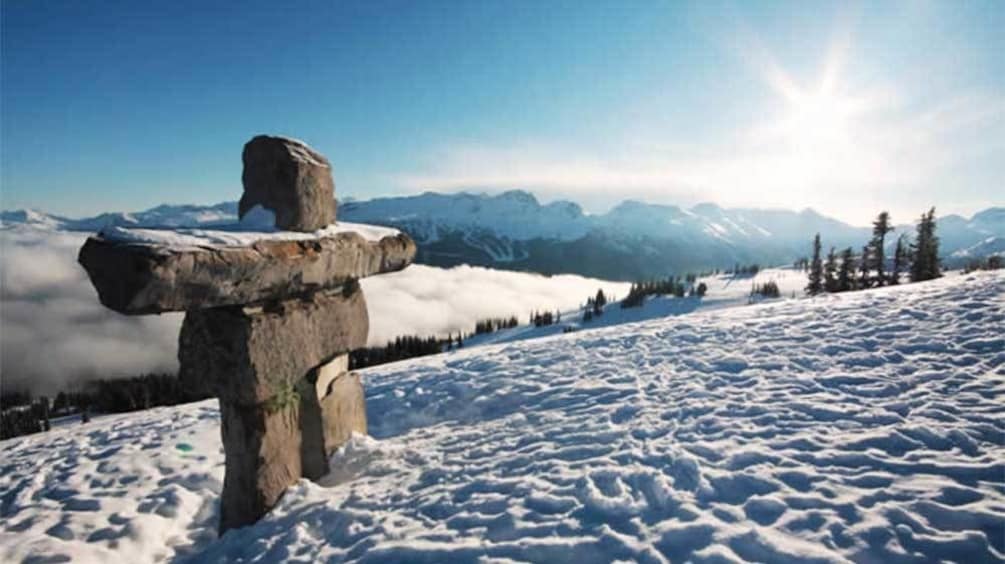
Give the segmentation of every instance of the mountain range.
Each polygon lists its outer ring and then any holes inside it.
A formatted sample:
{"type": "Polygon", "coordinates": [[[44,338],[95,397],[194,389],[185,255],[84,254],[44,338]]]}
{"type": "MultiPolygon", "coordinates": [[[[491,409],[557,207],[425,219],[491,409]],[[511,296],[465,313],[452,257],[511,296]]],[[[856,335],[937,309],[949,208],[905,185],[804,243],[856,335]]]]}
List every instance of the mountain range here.
{"type": "MultiPolygon", "coordinates": [[[[829,247],[861,249],[870,236],[870,228],[852,226],[809,209],[800,212],[776,209],[724,208],[708,202],[687,208],[627,200],[603,214],[588,214],[575,202],[557,201],[542,205],[530,192],[514,190],[495,195],[460,193],[448,194],[428,192],[417,195],[339,202],[339,220],[390,226],[408,232],[420,246],[416,262],[445,267],[466,264],[550,274],[571,273],[614,280],[629,280],[752,263],[771,265],[788,263],[809,253],[811,238],[820,232],[826,252],[829,247]]],[[[226,202],[214,205],[163,205],[136,213],[106,213],[76,220],[33,210],[0,211],[0,221],[5,228],[19,225],[48,229],[95,231],[109,225],[155,227],[206,227],[236,221],[237,202],[226,202]]],[[[943,259],[948,265],[970,258],[1005,252],[1005,208],[994,206],[966,218],[954,214],[937,219],[943,259]]],[[[900,224],[888,241],[891,246],[900,232],[912,236],[915,227],[900,224]]]]}

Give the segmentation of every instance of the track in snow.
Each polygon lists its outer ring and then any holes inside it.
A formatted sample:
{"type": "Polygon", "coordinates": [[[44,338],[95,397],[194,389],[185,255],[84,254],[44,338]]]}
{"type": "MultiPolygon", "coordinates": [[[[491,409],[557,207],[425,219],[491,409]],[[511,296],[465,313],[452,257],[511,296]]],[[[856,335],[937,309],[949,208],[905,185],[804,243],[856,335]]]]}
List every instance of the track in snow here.
{"type": "MultiPolygon", "coordinates": [[[[223,470],[211,446],[202,460],[163,455],[160,467],[126,430],[131,419],[121,417],[57,435],[4,442],[2,560],[34,555],[91,554],[134,561],[189,555],[200,561],[475,561],[484,558],[582,563],[611,561],[922,562],[942,559],[979,562],[1005,559],[1005,272],[951,277],[925,284],[714,311],[520,343],[479,348],[375,368],[365,371],[372,438],[358,437],[336,456],[341,470],[318,485],[302,481],[264,521],[211,542],[200,532],[213,523],[212,502],[223,470]],[[163,527],[177,532],[168,547],[135,542],[129,528],[143,532],[163,527]],[[103,488],[100,480],[121,479],[123,465],[138,471],[143,487],[103,488]],[[185,511],[144,511],[143,501],[160,496],[185,511]],[[96,443],[107,449],[108,473],[86,461],[96,455],[96,443]],[[124,433],[96,442],[94,433],[113,423],[124,433]],[[95,536],[92,528],[104,518],[111,541],[95,536]]],[[[209,402],[132,416],[137,427],[158,428],[167,442],[217,431],[209,402]]]]}

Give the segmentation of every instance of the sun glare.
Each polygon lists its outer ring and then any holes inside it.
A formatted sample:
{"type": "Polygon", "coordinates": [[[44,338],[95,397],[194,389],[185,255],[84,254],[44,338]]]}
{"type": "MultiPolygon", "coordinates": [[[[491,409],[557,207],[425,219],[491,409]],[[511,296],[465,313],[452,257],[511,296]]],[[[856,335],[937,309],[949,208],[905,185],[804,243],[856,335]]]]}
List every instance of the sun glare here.
{"type": "Polygon", "coordinates": [[[810,152],[833,150],[847,141],[849,120],[851,116],[850,105],[847,101],[827,92],[821,92],[806,96],[802,96],[795,100],[782,128],[788,141],[793,149],[810,152]]]}

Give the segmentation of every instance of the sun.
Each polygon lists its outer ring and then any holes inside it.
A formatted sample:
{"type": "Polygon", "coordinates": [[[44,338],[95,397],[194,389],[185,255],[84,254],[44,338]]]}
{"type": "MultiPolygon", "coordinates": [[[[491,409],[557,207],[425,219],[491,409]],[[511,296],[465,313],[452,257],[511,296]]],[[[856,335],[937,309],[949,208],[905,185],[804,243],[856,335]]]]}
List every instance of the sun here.
{"type": "Polygon", "coordinates": [[[784,139],[792,149],[802,152],[830,152],[845,146],[850,140],[850,128],[854,113],[854,102],[849,98],[825,90],[797,95],[791,100],[787,115],[783,118],[780,129],[784,139]]]}

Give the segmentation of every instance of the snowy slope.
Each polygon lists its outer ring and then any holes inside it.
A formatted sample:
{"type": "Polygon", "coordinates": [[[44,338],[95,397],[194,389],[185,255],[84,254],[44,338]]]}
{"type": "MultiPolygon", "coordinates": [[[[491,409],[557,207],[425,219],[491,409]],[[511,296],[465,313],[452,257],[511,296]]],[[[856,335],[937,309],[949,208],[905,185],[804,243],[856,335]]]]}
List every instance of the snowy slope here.
{"type": "Polygon", "coordinates": [[[365,370],[372,438],[357,437],[334,458],[338,470],[319,485],[304,481],[289,490],[279,506],[258,524],[211,540],[222,470],[214,401],[100,419],[87,425],[0,443],[4,455],[0,475],[0,561],[40,558],[140,562],[179,557],[201,562],[419,561],[658,562],[925,562],[929,561],[1002,562],[1005,551],[1005,272],[946,277],[930,283],[711,311],[513,344],[477,348],[365,370]]]}
{"type": "MultiPolygon", "coordinates": [[[[691,296],[680,298],[670,296],[648,296],[641,307],[622,308],[617,300],[625,296],[611,295],[608,287],[608,298],[612,301],[605,306],[603,315],[593,317],[590,321],[583,321],[582,309],[569,309],[561,311],[561,321],[549,326],[537,327],[527,324],[527,320],[521,320],[524,325],[487,334],[473,336],[464,341],[464,346],[477,346],[513,342],[544,337],[572,331],[588,330],[654,319],[690,314],[696,311],[748,305],[751,301],[750,294],[753,285],[774,281],[779,287],[782,299],[805,299],[806,273],[792,268],[762,269],[756,276],[738,276],[723,274],[699,278],[698,282],[707,284],[707,294],[702,298],[691,296]]],[[[754,302],[764,301],[762,297],[756,296],[754,302]]]]}

